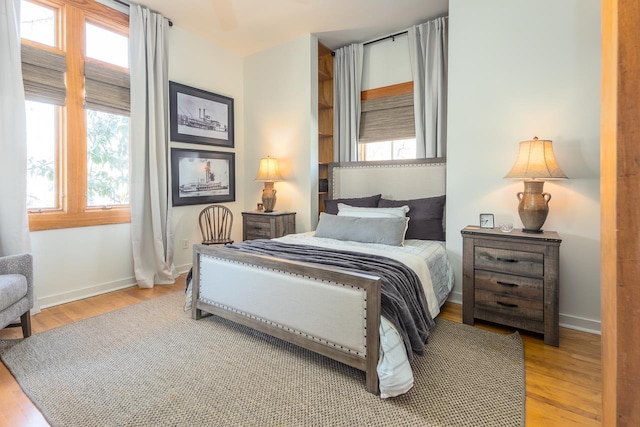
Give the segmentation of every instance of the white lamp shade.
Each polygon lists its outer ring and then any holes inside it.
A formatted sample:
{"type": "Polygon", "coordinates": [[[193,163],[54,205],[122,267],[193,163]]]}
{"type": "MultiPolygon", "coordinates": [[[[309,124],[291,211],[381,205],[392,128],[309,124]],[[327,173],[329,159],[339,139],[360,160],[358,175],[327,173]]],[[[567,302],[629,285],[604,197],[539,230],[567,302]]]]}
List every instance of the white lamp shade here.
{"type": "Polygon", "coordinates": [[[557,164],[553,150],[552,141],[548,140],[539,140],[535,136],[533,140],[520,142],[518,156],[514,165],[504,178],[521,179],[539,179],[543,180],[554,179],[567,179],[567,177],[557,164]]]}
{"type": "Polygon", "coordinates": [[[259,169],[256,178],[253,180],[256,181],[269,182],[282,181],[283,179],[279,171],[277,159],[269,157],[260,159],[259,169]]]}

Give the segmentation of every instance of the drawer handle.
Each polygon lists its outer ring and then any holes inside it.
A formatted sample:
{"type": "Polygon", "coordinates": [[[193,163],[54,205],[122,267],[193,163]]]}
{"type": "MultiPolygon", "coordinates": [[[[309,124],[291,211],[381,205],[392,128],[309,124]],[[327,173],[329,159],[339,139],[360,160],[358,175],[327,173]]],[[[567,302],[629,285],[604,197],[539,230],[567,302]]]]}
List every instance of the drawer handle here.
{"type": "Polygon", "coordinates": [[[497,301],[497,304],[506,307],[513,308],[517,308],[518,306],[517,304],[505,303],[501,301],[497,301]]]}
{"type": "Polygon", "coordinates": [[[519,260],[506,258],[498,257],[497,256],[497,261],[505,262],[510,263],[517,263],[518,261],[519,260]]]}
{"type": "Polygon", "coordinates": [[[503,286],[514,287],[518,287],[518,284],[508,282],[498,281],[496,283],[503,286]]]}

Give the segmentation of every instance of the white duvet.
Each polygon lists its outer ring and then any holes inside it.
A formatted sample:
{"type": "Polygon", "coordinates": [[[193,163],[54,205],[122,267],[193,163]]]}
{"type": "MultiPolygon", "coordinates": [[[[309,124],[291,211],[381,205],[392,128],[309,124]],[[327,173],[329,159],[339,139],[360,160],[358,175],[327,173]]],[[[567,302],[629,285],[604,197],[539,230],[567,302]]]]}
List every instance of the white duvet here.
{"type": "MultiPolygon", "coordinates": [[[[284,243],[309,245],[342,250],[347,250],[389,257],[403,263],[412,269],[419,277],[423,286],[428,304],[428,309],[433,319],[439,314],[441,305],[444,301],[437,298],[429,266],[446,272],[437,279],[436,286],[446,287],[445,296],[451,291],[453,284],[453,276],[446,257],[446,251],[442,242],[415,240],[406,240],[403,247],[345,241],[313,237],[313,232],[294,234],[275,239],[284,243]]],[[[414,382],[414,378],[402,339],[393,325],[385,318],[381,316],[380,333],[380,355],[377,370],[379,378],[380,396],[384,398],[397,396],[405,393],[410,390],[414,382]]]]}

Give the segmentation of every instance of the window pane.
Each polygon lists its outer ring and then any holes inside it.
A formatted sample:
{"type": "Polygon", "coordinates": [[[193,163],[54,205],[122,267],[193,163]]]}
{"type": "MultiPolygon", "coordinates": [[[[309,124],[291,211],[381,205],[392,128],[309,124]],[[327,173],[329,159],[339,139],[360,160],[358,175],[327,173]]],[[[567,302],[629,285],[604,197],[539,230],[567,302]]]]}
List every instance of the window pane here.
{"type": "Polygon", "coordinates": [[[123,67],[128,68],[128,38],[124,36],[114,32],[86,22],[86,56],[95,59],[123,67]]]}
{"type": "Polygon", "coordinates": [[[416,159],[416,142],[415,137],[411,139],[397,140],[376,142],[368,143],[364,143],[365,161],[393,160],[400,159],[416,159]]]}
{"type": "Polygon", "coordinates": [[[415,137],[411,139],[399,140],[393,140],[393,159],[416,159],[416,142],[415,137]]]}
{"type": "Polygon", "coordinates": [[[88,181],[87,206],[99,206],[124,205],[129,204],[129,117],[92,110],[86,110],[87,122],[87,177],[88,181]]]}
{"type": "Polygon", "coordinates": [[[21,5],[21,25],[20,29],[22,38],[38,42],[47,45],[52,46],[56,46],[56,29],[55,10],[22,0],[21,5]]]}
{"type": "Polygon", "coordinates": [[[392,159],[392,141],[383,141],[385,142],[365,143],[365,160],[368,161],[384,160],[388,160],[392,159]]]}
{"type": "Polygon", "coordinates": [[[26,101],[27,145],[28,170],[27,179],[27,209],[48,208],[57,208],[56,197],[56,172],[55,167],[56,161],[57,111],[58,107],[53,105],[30,101],[26,101]]]}

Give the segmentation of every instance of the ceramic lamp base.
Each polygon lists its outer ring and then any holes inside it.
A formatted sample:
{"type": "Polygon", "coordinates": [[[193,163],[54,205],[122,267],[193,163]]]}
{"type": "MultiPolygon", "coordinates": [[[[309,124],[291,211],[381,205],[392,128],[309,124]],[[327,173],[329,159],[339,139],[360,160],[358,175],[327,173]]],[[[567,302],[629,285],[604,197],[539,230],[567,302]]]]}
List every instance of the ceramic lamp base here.
{"type": "Polygon", "coordinates": [[[530,233],[542,233],[541,228],[547,218],[548,212],[548,203],[551,198],[550,193],[542,193],[544,181],[538,181],[530,180],[524,182],[524,192],[516,193],[519,200],[518,210],[523,226],[523,232],[530,233]]]}
{"type": "Polygon", "coordinates": [[[264,208],[264,212],[268,213],[273,212],[275,206],[276,200],[276,191],[274,188],[274,182],[265,182],[264,184],[265,186],[262,193],[262,201],[264,208]]]}

